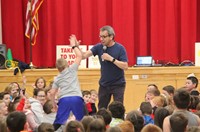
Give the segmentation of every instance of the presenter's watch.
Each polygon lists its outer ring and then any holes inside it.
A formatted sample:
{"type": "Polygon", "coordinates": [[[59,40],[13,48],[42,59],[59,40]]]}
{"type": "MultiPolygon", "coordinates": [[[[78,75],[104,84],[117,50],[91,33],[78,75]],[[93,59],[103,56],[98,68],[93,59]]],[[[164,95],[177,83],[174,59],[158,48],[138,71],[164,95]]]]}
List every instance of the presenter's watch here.
{"type": "Polygon", "coordinates": [[[72,50],[73,49],[77,47],[78,49],[78,46],[72,46],[72,50]]]}
{"type": "Polygon", "coordinates": [[[112,63],[114,63],[116,59],[114,58],[113,57],[112,63]]]}

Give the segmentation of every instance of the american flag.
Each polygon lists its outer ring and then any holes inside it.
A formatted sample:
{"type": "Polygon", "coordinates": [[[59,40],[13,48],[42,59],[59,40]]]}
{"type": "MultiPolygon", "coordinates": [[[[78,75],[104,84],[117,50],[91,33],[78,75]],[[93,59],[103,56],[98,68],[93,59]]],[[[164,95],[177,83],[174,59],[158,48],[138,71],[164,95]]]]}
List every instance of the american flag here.
{"type": "Polygon", "coordinates": [[[43,0],[28,0],[27,4],[26,17],[26,25],[25,36],[29,38],[30,40],[31,38],[31,44],[34,45],[35,45],[36,41],[37,34],[39,29],[38,15],[38,11],[40,7],[43,2],[43,0]]]}

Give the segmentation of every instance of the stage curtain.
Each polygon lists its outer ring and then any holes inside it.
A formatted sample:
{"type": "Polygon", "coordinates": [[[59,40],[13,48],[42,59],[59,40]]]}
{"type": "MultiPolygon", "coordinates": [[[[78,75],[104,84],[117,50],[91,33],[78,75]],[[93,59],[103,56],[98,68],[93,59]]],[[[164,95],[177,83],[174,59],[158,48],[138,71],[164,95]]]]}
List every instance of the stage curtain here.
{"type": "MultiPolygon", "coordinates": [[[[157,63],[160,59],[165,62],[172,62],[177,64],[185,60],[189,60],[194,61],[194,44],[196,41],[200,41],[200,2],[197,0],[45,0],[38,11],[39,19],[39,30],[35,46],[33,46],[32,51],[33,64],[39,67],[54,67],[56,58],[56,45],[69,44],[69,35],[73,34],[77,35],[77,38],[81,40],[83,45],[93,45],[99,42],[99,28],[105,25],[110,25],[114,27],[116,34],[115,40],[125,46],[128,54],[129,66],[134,66],[136,56],[151,55],[157,63]]],[[[30,42],[25,36],[25,23],[27,0],[1,0],[2,4],[2,34],[3,41],[7,46],[7,48],[11,48],[13,57],[30,64],[30,42]]]]}

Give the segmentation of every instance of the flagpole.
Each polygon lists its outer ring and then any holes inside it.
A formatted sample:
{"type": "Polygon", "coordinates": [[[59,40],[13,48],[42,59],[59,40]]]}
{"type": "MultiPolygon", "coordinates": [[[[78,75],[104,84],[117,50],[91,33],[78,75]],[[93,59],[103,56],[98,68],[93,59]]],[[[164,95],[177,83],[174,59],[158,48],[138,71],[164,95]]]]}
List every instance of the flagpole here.
{"type": "Polygon", "coordinates": [[[29,38],[30,42],[30,65],[29,65],[31,69],[35,68],[34,64],[33,66],[32,57],[32,29],[33,31],[32,27],[33,29],[32,20],[32,0],[29,0],[31,4],[30,7],[30,12],[29,10],[30,16],[29,22],[30,20],[29,25],[30,23],[30,40],[29,38]]]}

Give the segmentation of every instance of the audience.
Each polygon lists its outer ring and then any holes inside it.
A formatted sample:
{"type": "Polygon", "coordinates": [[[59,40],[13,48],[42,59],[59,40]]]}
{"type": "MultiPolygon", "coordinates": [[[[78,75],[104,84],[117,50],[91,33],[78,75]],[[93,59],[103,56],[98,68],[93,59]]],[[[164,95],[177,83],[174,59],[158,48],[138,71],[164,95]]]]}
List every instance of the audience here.
{"type": "Polygon", "coordinates": [[[37,132],[54,132],[54,128],[52,124],[48,123],[41,123],[38,128],[37,132]]]}
{"type": "Polygon", "coordinates": [[[159,96],[160,95],[160,91],[157,89],[151,89],[147,91],[145,95],[145,100],[146,102],[150,102],[155,96],[159,96]]]}
{"type": "Polygon", "coordinates": [[[135,132],[140,132],[144,125],[144,120],[142,115],[137,111],[133,111],[129,112],[126,116],[126,119],[124,120],[127,120],[131,122],[134,126],[134,128],[135,132]]]}
{"type": "Polygon", "coordinates": [[[134,127],[132,123],[129,121],[127,120],[118,125],[121,129],[122,131],[123,132],[134,132],[134,127]]]}
{"type": "Polygon", "coordinates": [[[14,100],[17,96],[19,96],[20,87],[18,83],[16,82],[12,82],[5,88],[4,92],[11,94],[10,95],[10,100],[14,100]]]}
{"type": "Polygon", "coordinates": [[[10,99],[10,94],[7,92],[1,92],[0,95],[0,100],[3,100],[5,102],[6,106],[8,106],[11,100],[10,101],[11,97],[10,99]]]}
{"type": "Polygon", "coordinates": [[[5,102],[2,100],[0,100],[0,118],[7,116],[8,112],[8,107],[7,107],[5,102]]]}
{"type": "Polygon", "coordinates": [[[200,127],[196,126],[190,126],[192,127],[188,127],[187,132],[200,132],[200,127]]]}
{"type": "Polygon", "coordinates": [[[147,124],[149,125],[144,126],[142,130],[140,131],[143,132],[162,132],[162,129],[157,126],[152,124],[147,124]]]}
{"type": "Polygon", "coordinates": [[[81,124],[82,123],[76,120],[73,121],[71,121],[67,123],[65,128],[65,132],[85,132],[83,125],[81,124]]]}
{"type": "Polygon", "coordinates": [[[28,131],[27,129],[26,120],[26,115],[22,112],[15,111],[10,113],[9,114],[6,120],[7,126],[9,131],[11,132],[15,132],[28,131]]]}
{"type": "Polygon", "coordinates": [[[150,103],[148,102],[142,102],[140,106],[140,110],[143,116],[144,120],[144,125],[150,124],[154,124],[154,121],[151,116],[152,112],[152,107],[150,103]]]}
{"type": "Polygon", "coordinates": [[[6,117],[0,117],[0,132],[7,132],[7,126],[6,121],[6,117]]]}
{"type": "Polygon", "coordinates": [[[90,100],[92,111],[88,113],[91,115],[96,114],[97,111],[96,104],[95,104],[97,100],[98,96],[98,94],[96,90],[92,89],[91,91],[90,89],[91,96],[90,100]]]}
{"type": "MultiPolygon", "coordinates": [[[[173,113],[172,115],[178,112],[183,113],[188,119],[188,126],[198,126],[200,125],[200,121],[199,117],[191,112],[190,113],[187,109],[190,103],[190,96],[189,92],[183,89],[180,89],[176,91],[173,98],[174,102],[176,106],[176,108],[173,113]]],[[[166,132],[170,132],[170,127],[171,129],[169,118],[170,120],[170,116],[168,116],[164,119],[163,126],[163,131],[166,132]]]]}
{"type": "Polygon", "coordinates": [[[104,108],[100,108],[97,113],[97,115],[101,115],[103,118],[107,129],[108,128],[111,127],[109,125],[112,119],[112,115],[110,111],[104,108]]]}
{"type": "Polygon", "coordinates": [[[174,132],[186,132],[188,122],[188,118],[182,113],[177,112],[171,116],[169,120],[170,120],[171,131],[174,132]]]}
{"type": "Polygon", "coordinates": [[[88,114],[92,112],[92,109],[90,101],[91,94],[90,91],[86,90],[85,90],[81,92],[83,93],[82,94],[85,105],[86,112],[84,113],[88,114]]]}
{"type": "Polygon", "coordinates": [[[106,131],[106,127],[104,122],[103,119],[99,118],[92,120],[89,125],[87,131],[88,132],[105,132],[106,131]]]}
{"type": "Polygon", "coordinates": [[[34,114],[36,123],[39,124],[41,124],[42,123],[44,119],[44,115],[43,104],[45,103],[46,99],[46,95],[43,89],[34,89],[33,94],[33,98],[29,98],[29,101],[31,105],[31,109],[34,114]]]}
{"type": "Polygon", "coordinates": [[[47,123],[53,124],[54,121],[56,117],[56,108],[55,110],[54,105],[52,101],[51,100],[47,100],[43,106],[44,113],[44,117],[43,121],[47,123]]]}
{"type": "Polygon", "coordinates": [[[121,128],[118,126],[113,126],[115,127],[111,127],[106,130],[106,132],[123,132],[121,128]]]}
{"type": "Polygon", "coordinates": [[[197,96],[191,95],[190,102],[189,107],[188,105],[188,110],[192,112],[197,112],[197,107],[200,101],[200,98],[197,96]]]}
{"type": "Polygon", "coordinates": [[[158,86],[155,84],[149,84],[147,87],[147,91],[154,90],[158,90],[158,86]]]}
{"type": "Polygon", "coordinates": [[[169,111],[165,108],[161,107],[158,107],[155,112],[154,119],[154,124],[161,128],[162,130],[163,128],[163,124],[164,118],[170,115],[169,111]]]}
{"type": "MultiPolygon", "coordinates": [[[[84,116],[81,121],[76,119],[71,110],[68,119],[56,132],[147,132],[151,131],[156,132],[177,132],[195,132],[200,131],[200,98],[196,92],[198,92],[197,85],[198,87],[198,79],[193,76],[188,76],[186,82],[185,87],[177,90],[171,85],[167,85],[162,88],[162,95],[157,86],[153,84],[148,85],[145,102],[141,102],[139,110],[135,110],[128,112],[125,117],[125,106],[120,102],[114,101],[109,104],[108,109],[102,108],[97,111],[95,104],[98,98],[98,93],[94,90],[84,90],[82,94],[89,114],[88,116],[84,116]],[[70,118],[72,114],[73,118],[70,118]]],[[[5,90],[6,91],[0,93],[0,131],[7,132],[26,132],[30,131],[35,132],[53,132],[55,131],[53,125],[56,115],[57,109],[54,107],[55,103],[51,100],[47,100],[46,95],[49,93],[48,99],[52,99],[50,91],[51,87],[45,88],[47,82],[41,77],[36,80],[37,87],[33,91],[33,98],[28,98],[21,95],[19,84],[16,82],[10,83],[5,90]]]]}
{"type": "Polygon", "coordinates": [[[84,116],[81,121],[82,124],[85,130],[86,132],[91,121],[93,121],[95,119],[91,116],[87,116],[89,115],[85,116],[84,116]]]}
{"type": "Polygon", "coordinates": [[[190,94],[192,94],[196,95],[196,93],[198,97],[199,95],[199,93],[196,88],[197,88],[198,84],[198,79],[194,76],[189,76],[188,78],[187,76],[185,87],[188,92],[190,92],[190,94]]]}
{"type": "Polygon", "coordinates": [[[22,97],[20,101],[16,108],[17,111],[21,111],[21,112],[25,113],[28,125],[28,128],[33,131],[36,131],[38,126],[40,125],[36,122],[34,113],[32,111],[30,103],[28,99],[25,98],[27,97],[22,97]]]}
{"type": "Polygon", "coordinates": [[[110,104],[109,104],[108,108],[112,115],[112,120],[110,124],[110,128],[111,127],[115,126],[123,122],[124,121],[125,111],[125,107],[124,106],[121,102],[117,101],[114,101],[110,104]]]}
{"type": "Polygon", "coordinates": [[[173,97],[175,89],[172,85],[166,85],[168,86],[164,86],[162,89],[162,93],[166,95],[167,97],[167,95],[171,97],[173,97]]]}
{"type": "Polygon", "coordinates": [[[46,86],[46,80],[42,77],[38,77],[40,78],[37,78],[34,85],[32,86],[35,88],[40,89],[44,89],[46,86]]]}
{"type": "Polygon", "coordinates": [[[20,101],[20,97],[19,96],[17,97],[13,100],[11,100],[13,101],[9,103],[8,108],[8,112],[12,112],[16,110],[16,108],[18,105],[20,101]]]}

